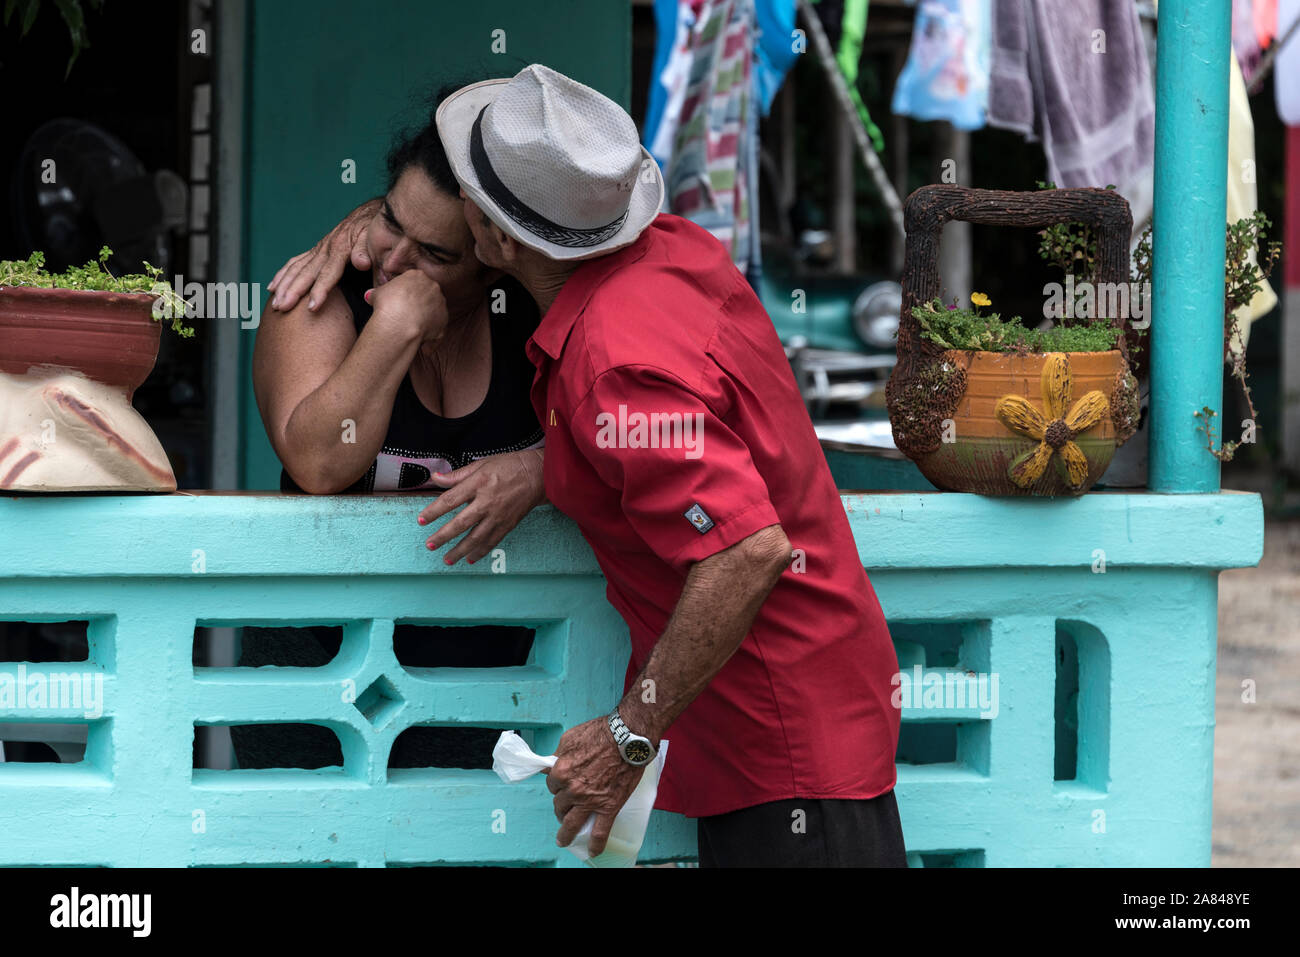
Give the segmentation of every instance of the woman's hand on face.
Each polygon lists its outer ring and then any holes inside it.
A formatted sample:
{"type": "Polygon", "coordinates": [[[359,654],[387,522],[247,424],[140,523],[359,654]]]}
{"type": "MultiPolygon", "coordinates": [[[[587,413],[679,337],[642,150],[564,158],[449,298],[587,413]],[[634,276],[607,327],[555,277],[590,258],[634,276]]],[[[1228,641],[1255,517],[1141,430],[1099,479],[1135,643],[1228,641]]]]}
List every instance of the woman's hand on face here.
{"type": "Polygon", "coordinates": [[[449,318],[447,305],[439,284],[417,268],[400,273],[385,283],[367,292],[364,297],[372,307],[376,316],[414,330],[419,335],[421,342],[436,346],[445,333],[449,318]]]}
{"type": "Polygon", "coordinates": [[[329,291],[336,286],[349,260],[358,269],[368,271],[371,267],[366,241],[368,227],[382,205],[382,199],[373,199],[359,206],[310,250],[291,259],[275,274],[267,289],[275,294],[271,302],[272,307],[283,312],[291,310],[309,289],[308,309],[313,312],[323,304],[329,291]]]}
{"type": "Polygon", "coordinates": [[[520,452],[500,454],[477,460],[462,468],[432,478],[448,490],[419,512],[419,524],[428,524],[464,504],[464,509],[429,538],[425,545],[435,551],[462,533],[469,533],[444,557],[445,564],[452,565],[465,556],[471,564],[488,554],[531,509],[545,501],[542,465],[544,452],[540,449],[530,449],[520,452]]]}

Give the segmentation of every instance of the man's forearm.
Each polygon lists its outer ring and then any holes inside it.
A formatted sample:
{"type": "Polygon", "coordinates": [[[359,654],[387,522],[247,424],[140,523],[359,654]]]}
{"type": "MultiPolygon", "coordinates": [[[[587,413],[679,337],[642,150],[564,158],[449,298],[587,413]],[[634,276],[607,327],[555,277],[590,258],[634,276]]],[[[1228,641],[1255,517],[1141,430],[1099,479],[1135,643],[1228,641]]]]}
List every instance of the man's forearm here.
{"type": "Polygon", "coordinates": [[[671,619],[619,707],[624,723],[635,733],[648,737],[656,745],[672,723],[722,668],[743,641],[764,601],[792,559],[791,546],[779,525],[760,530],[735,545],[692,566],[671,619]]]}

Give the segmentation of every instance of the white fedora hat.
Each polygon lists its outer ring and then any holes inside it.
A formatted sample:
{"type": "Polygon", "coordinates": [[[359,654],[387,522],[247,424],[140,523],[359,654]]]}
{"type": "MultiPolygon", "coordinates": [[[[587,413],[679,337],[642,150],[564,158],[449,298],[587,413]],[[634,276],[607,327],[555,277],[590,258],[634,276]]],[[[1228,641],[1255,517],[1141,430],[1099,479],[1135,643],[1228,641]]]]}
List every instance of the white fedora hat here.
{"type": "Polygon", "coordinates": [[[532,64],[510,79],[489,80],[467,86],[445,98],[436,111],[436,123],[454,174],[464,191],[498,227],[522,244],[557,260],[580,260],[599,256],[631,244],[658,215],[665,185],[659,167],[640,143],[634,121],[621,107],[597,91],[540,64],[532,64]]]}

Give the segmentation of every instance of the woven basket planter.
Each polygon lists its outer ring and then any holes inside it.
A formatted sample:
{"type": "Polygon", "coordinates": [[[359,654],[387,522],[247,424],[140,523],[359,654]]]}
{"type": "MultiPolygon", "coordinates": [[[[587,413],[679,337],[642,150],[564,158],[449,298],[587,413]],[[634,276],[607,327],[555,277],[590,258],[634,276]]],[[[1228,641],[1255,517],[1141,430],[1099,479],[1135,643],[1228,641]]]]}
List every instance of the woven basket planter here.
{"type": "Polygon", "coordinates": [[[885,393],[895,442],[932,484],[943,490],[1002,496],[1082,495],[1102,476],[1116,449],[1135,431],[1138,417],[1137,382],[1129,366],[1130,329],[1123,317],[1107,317],[1123,331],[1113,351],[1042,354],[950,350],[922,337],[911,308],[939,296],[938,244],[943,225],[950,220],[1034,228],[1069,222],[1086,222],[1098,231],[1098,281],[1128,283],[1131,216],[1126,201],[1111,190],[1079,189],[1014,192],[931,185],[912,192],[905,204],[906,244],[897,364],[885,393]]]}

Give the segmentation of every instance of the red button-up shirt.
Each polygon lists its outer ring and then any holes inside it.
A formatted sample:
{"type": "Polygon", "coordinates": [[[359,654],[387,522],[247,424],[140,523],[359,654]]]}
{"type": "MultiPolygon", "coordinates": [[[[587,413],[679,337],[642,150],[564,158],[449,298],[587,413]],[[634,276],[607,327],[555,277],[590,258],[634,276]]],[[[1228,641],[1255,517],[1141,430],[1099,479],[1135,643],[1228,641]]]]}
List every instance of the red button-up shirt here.
{"type": "Polygon", "coordinates": [[[721,244],[708,232],[681,217],[661,214],[633,245],[585,263],[568,279],[526,347],[537,369],[531,397],[546,432],[545,487],[550,501],[579,525],[607,579],[607,597],[628,623],[632,648],[627,683],[638,674],[678,602],[690,566],[766,527],[781,524],[796,557],[773,588],[738,650],[663,736],[671,742],[656,807],[694,817],[719,814],[770,801],[797,798],[871,798],[894,787],[899,714],[890,701],[897,660],[884,617],[862,564],[840,499],[772,322],[721,244]]]}

